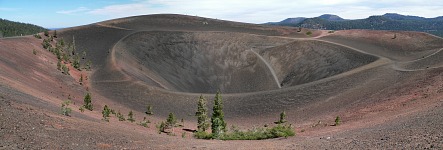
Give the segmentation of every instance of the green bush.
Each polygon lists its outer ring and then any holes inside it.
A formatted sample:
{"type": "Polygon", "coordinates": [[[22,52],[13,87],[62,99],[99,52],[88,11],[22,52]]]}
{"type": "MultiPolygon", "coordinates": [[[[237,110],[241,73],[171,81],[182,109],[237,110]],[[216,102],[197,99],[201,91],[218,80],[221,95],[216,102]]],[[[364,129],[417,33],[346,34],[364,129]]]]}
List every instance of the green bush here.
{"type": "Polygon", "coordinates": [[[44,49],[48,49],[48,51],[51,46],[52,48],[52,45],[51,45],[49,40],[48,39],[44,39],[42,43],[42,45],[44,49]]]}
{"type": "Polygon", "coordinates": [[[286,120],[286,114],[284,110],[281,114],[280,112],[280,119],[278,121],[274,122],[276,124],[280,124],[288,122],[286,120]]]}
{"type": "Polygon", "coordinates": [[[61,107],[61,114],[66,116],[70,116],[70,114],[72,110],[72,109],[68,107],[71,102],[70,100],[65,100],[67,101],[62,102],[61,107]]]}
{"type": "Polygon", "coordinates": [[[125,121],[126,120],[124,116],[122,116],[124,115],[119,112],[121,111],[118,111],[118,113],[116,115],[119,121],[125,121]]]}
{"type": "Polygon", "coordinates": [[[142,120],[139,124],[138,122],[138,125],[142,125],[141,126],[149,128],[148,123],[150,123],[150,121],[145,118],[147,117],[144,117],[143,122],[142,120]]]}
{"type": "Polygon", "coordinates": [[[93,107],[91,98],[91,94],[89,93],[87,93],[84,98],[84,106],[83,104],[84,108],[85,108],[91,111],[93,110],[93,107]]]}
{"type": "Polygon", "coordinates": [[[335,120],[335,126],[337,126],[341,124],[341,119],[338,115],[335,120]]]}
{"type": "Polygon", "coordinates": [[[34,37],[38,39],[42,39],[43,38],[39,35],[41,34],[34,34],[34,37]]]}
{"type": "MultiPolygon", "coordinates": [[[[233,130],[228,132],[221,133],[217,139],[224,140],[260,140],[273,138],[284,137],[293,136],[296,134],[291,126],[292,125],[278,125],[271,128],[256,128],[243,131],[236,129],[233,130]]],[[[200,131],[194,133],[194,137],[200,139],[214,139],[215,137],[211,134],[206,132],[200,131]]]]}
{"type": "Polygon", "coordinates": [[[78,109],[82,112],[84,112],[85,108],[86,107],[82,106],[78,109]]]}
{"type": "Polygon", "coordinates": [[[163,132],[165,132],[166,126],[166,125],[163,121],[158,125],[156,126],[158,130],[158,133],[161,134],[163,132]]]}
{"type": "Polygon", "coordinates": [[[109,122],[110,112],[111,114],[110,110],[107,105],[105,105],[102,111],[103,120],[109,122]]]}
{"type": "Polygon", "coordinates": [[[131,122],[135,122],[134,113],[133,115],[132,109],[128,114],[128,119],[127,120],[131,122]]]}
{"type": "Polygon", "coordinates": [[[198,131],[194,133],[194,137],[198,139],[211,139],[212,138],[212,134],[210,133],[208,133],[204,131],[198,131]]]}
{"type": "Polygon", "coordinates": [[[177,121],[175,115],[173,113],[169,113],[168,117],[166,121],[166,126],[170,128],[175,127],[177,123],[177,121]]]}
{"type": "Polygon", "coordinates": [[[63,74],[68,75],[69,75],[69,68],[64,64],[62,64],[62,68],[63,74]]]}
{"type": "Polygon", "coordinates": [[[147,111],[145,113],[148,115],[153,115],[154,114],[152,108],[152,106],[151,105],[147,105],[146,109],[147,107],[147,111]]]}
{"type": "Polygon", "coordinates": [[[295,133],[291,126],[289,126],[277,125],[277,126],[270,128],[256,128],[245,131],[241,131],[239,130],[222,134],[220,137],[221,140],[258,140],[274,138],[283,137],[293,136],[296,134],[295,133]]]}
{"type": "Polygon", "coordinates": [[[313,34],[312,33],[311,31],[307,31],[309,32],[305,32],[307,33],[305,34],[309,36],[313,34]]]}

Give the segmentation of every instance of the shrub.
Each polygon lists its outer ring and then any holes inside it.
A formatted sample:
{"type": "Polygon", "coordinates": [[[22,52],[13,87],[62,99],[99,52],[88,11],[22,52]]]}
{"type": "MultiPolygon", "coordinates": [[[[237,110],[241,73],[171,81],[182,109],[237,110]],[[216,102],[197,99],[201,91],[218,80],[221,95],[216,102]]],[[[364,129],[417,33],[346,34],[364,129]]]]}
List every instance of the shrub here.
{"type": "Polygon", "coordinates": [[[182,138],[185,138],[186,136],[186,132],[183,132],[182,134],[182,138]]]}
{"type": "Polygon", "coordinates": [[[194,137],[198,139],[211,139],[212,138],[212,134],[210,133],[208,133],[204,131],[198,131],[194,133],[194,137]]]}
{"type": "Polygon", "coordinates": [[[49,36],[49,32],[46,30],[45,32],[44,30],[44,34],[47,38],[49,36]]]}
{"type": "Polygon", "coordinates": [[[109,122],[110,112],[111,114],[110,110],[107,105],[105,105],[102,111],[103,120],[104,120],[108,122],[109,122]]]}
{"type": "Polygon", "coordinates": [[[62,67],[63,74],[68,75],[69,75],[69,68],[64,64],[61,65],[62,67]]]}
{"type": "Polygon", "coordinates": [[[72,66],[78,70],[81,71],[80,64],[79,56],[77,55],[75,55],[74,58],[72,66]]]}
{"type": "MultiPolygon", "coordinates": [[[[291,125],[278,125],[271,128],[266,127],[264,128],[255,128],[244,131],[242,131],[234,127],[231,131],[222,133],[219,135],[218,139],[225,140],[260,140],[273,138],[284,137],[292,136],[296,135],[291,125]]],[[[214,135],[203,131],[198,131],[194,133],[194,137],[200,139],[211,139],[215,138],[214,135]]]]}
{"type": "Polygon", "coordinates": [[[50,47],[52,47],[49,40],[48,39],[44,39],[42,43],[43,48],[49,50],[50,47]]]}
{"type": "Polygon", "coordinates": [[[228,132],[223,134],[221,134],[220,139],[223,140],[258,140],[274,138],[283,137],[294,136],[295,132],[294,131],[290,125],[289,126],[277,125],[277,126],[270,128],[256,128],[245,131],[236,130],[232,132],[228,132]]]}
{"type": "Polygon", "coordinates": [[[86,107],[82,106],[78,109],[82,112],[84,112],[85,108],[86,107]]]}
{"type": "Polygon", "coordinates": [[[132,111],[132,109],[128,114],[128,119],[127,120],[131,122],[135,122],[134,115],[132,111]]]}
{"type": "Polygon", "coordinates": [[[61,60],[58,60],[57,64],[57,68],[60,72],[61,70],[61,65],[62,67],[61,62],[61,60]]]}
{"type": "Polygon", "coordinates": [[[168,117],[166,121],[166,126],[169,128],[175,127],[175,126],[177,122],[175,115],[173,113],[169,113],[168,117]]]}
{"type": "Polygon", "coordinates": [[[61,107],[61,114],[66,116],[70,116],[70,114],[72,110],[72,109],[68,107],[71,102],[70,100],[65,100],[67,101],[62,102],[61,107]]]}
{"type": "Polygon", "coordinates": [[[85,108],[91,111],[93,110],[93,107],[91,98],[91,94],[89,93],[87,93],[84,98],[84,106],[83,104],[84,108],[85,108]]]}
{"type": "Polygon", "coordinates": [[[311,31],[307,31],[309,32],[305,32],[307,33],[305,34],[309,36],[313,34],[312,33],[311,31]]]}
{"type": "Polygon", "coordinates": [[[151,105],[147,105],[147,111],[145,113],[148,115],[153,115],[154,114],[152,110],[152,106],[151,105]]]}
{"type": "Polygon", "coordinates": [[[124,115],[119,112],[121,111],[118,111],[118,113],[116,115],[119,121],[125,121],[126,120],[124,116],[122,116],[124,115]]]}
{"type": "Polygon", "coordinates": [[[150,121],[145,118],[147,117],[144,117],[143,121],[142,121],[138,124],[141,125],[141,126],[149,128],[148,123],[150,123],[150,121]]]}
{"type": "Polygon", "coordinates": [[[163,121],[158,125],[156,126],[158,130],[158,133],[161,134],[163,132],[165,132],[166,125],[163,121]]]}
{"type": "Polygon", "coordinates": [[[34,55],[37,55],[37,52],[34,48],[33,51],[32,51],[34,55]]]}
{"type": "Polygon", "coordinates": [[[91,69],[92,63],[89,59],[89,61],[87,61],[85,69],[88,71],[92,70],[91,69]]]}
{"type": "Polygon", "coordinates": [[[286,114],[284,110],[281,114],[280,112],[280,119],[276,122],[273,123],[280,124],[287,122],[286,119],[286,114]]]}
{"type": "Polygon", "coordinates": [[[335,120],[335,126],[337,126],[341,124],[341,119],[338,115],[335,120]]]}
{"type": "Polygon", "coordinates": [[[43,38],[39,35],[41,34],[36,33],[38,34],[34,34],[34,37],[38,39],[39,39],[43,38]]]}

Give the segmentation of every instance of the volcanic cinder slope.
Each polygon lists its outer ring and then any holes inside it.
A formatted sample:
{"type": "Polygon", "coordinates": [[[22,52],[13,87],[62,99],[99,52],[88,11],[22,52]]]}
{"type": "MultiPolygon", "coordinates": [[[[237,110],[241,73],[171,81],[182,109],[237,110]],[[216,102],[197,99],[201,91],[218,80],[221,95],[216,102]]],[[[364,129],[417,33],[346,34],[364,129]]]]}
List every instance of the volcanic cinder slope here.
{"type": "MultiPolygon", "coordinates": [[[[119,149],[123,148],[142,149],[317,149],[418,148],[443,148],[442,85],[443,62],[441,58],[443,46],[443,39],[428,34],[416,32],[353,30],[330,32],[326,31],[248,24],[181,15],[150,15],[118,19],[57,31],[58,35],[66,41],[75,41],[76,49],[88,53],[85,60],[92,60],[93,72],[71,70],[71,76],[61,74],[56,68],[57,58],[40,47],[41,40],[29,36],[4,39],[0,39],[0,89],[1,115],[0,146],[7,149],[22,148],[87,149],[104,148],[119,149]],[[233,141],[199,140],[157,134],[154,126],[171,112],[185,120],[185,129],[196,129],[195,115],[197,97],[202,95],[208,98],[211,107],[213,94],[218,90],[223,93],[225,117],[229,125],[235,125],[244,128],[269,124],[276,120],[280,111],[286,111],[289,123],[293,125],[297,133],[295,137],[257,141],[233,141]],[[147,104],[153,105],[155,115],[148,118],[152,121],[150,129],[111,118],[110,123],[102,121],[100,111],[105,104],[125,113],[133,109],[139,122],[147,104]],[[77,110],[87,89],[92,93],[95,111],[81,113],[77,110]],[[72,118],[59,115],[60,103],[69,97],[74,101],[72,118]],[[336,116],[340,116],[344,123],[339,126],[331,126],[336,116]],[[81,73],[87,77],[85,84],[80,85],[77,81],[81,73]],[[32,48],[38,51],[37,55],[32,54],[32,48]]],[[[174,131],[178,134],[186,131],[174,131]]]]}

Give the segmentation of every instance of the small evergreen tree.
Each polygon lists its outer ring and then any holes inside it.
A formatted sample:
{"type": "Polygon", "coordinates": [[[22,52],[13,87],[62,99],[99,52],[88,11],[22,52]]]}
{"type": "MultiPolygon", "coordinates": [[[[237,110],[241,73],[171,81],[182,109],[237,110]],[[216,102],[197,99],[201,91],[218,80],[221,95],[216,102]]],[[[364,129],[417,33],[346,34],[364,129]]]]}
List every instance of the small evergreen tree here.
{"type": "Polygon", "coordinates": [[[82,112],[84,112],[85,107],[83,106],[82,106],[78,109],[82,112]]]}
{"type": "Polygon", "coordinates": [[[125,121],[126,120],[124,116],[122,116],[124,115],[119,112],[121,111],[118,111],[116,115],[119,121],[125,121]]]}
{"type": "Polygon", "coordinates": [[[151,122],[145,118],[147,117],[144,117],[143,121],[142,121],[138,124],[144,127],[149,127],[148,124],[149,123],[151,122]]]}
{"type": "Polygon", "coordinates": [[[278,121],[274,123],[278,124],[281,124],[287,122],[286,119],[286,114],[284,110],[281,114],[280,112],[280,117],[278,121]]]}
{"type": "Polygon", "coordinates": [[[145,113],[148,115],[153,115],[154,114],[152,110],[152,106],[151,105],[147,105],[147,111],[145,113]]]}
{"type": "Polygon", "coordinates": [[[223,104],[221,94],[219,91],[216,94],[214,101],[213,111],[211,119],[212,126],[211,124],[212,133],[214,138],[219,138],[220,134],[221,134],[226,131],[226,124],[224,121],[223,104]]]}
{"type": "Polygon", "coordinates": [[[69,75],[69,69],[66,65],[62,64],[62,66],[63,74],[68,75],[69,75]]]}
{"type": "Polygon", "coordinates": [[[67,101],[62,102],[61,107],[61,114],[66,116],[70,116],[70,114],[72,110],[72,109],[68,107],[71,102],[70,100],[65,100],[67,101]]]}
{"type": "Polygon", "coordinates": [[[61,60],[59,59],[57,63],[57,68],[60,72],[62,68],[61,67],[61,60]]]}
{"type": "Polygon", "coordinates": [[[174,128],[177,122],[175,115],[173,113],[169,113],[168,117],[166,121],[166,126],[172,128],[173,126],[174,128]]]}
{"type": "Polygon", "coordinates": [[[102,111],[103,120],[104,120],[108,122],[109,122],[110,112],[111,114],[110,110],[107,105],[105,105],[102,111]]]}
{"type": "Polygon", "coordinates": [[[72,64],[74,68],[75,68],[80,71],[81,71],[80,64],[79,56],[77,55],[74,56],[73,64],[72,64]]]}
{"type": "Polygon", "coordinates": [[[84,98],[84,105],[83,105],[85,109],[87,109],[91,111],[93,110],[93,107],[91,99],[91,94],[89,93],[87,93],[84,98]]]}
{"type": "Polygon", "coordinates": [[[47,38],[49,36],[49,32],[46,30],[45,29],[44,34],[47,38]]]}
{"type": "Polygon", "coordinates": [[[166,125],[163,121],[160,123],[161,124],[157,126],[159,131],[158,133],[161,134],[161,132],[165,132],[166,125]]]}
{"type": "Polygon", "coordinates": [[[88,71],[92,70],[91,69],[91,67],[92,63],[89,59],[86,64],[85,70],[86,69],[88,71]]]}
{"type": "Polygon", "coordinates": [[[132,111],[132,109],[128,114],[128,119],[127,120],[131,122],[135,122],[134,115],[132,111]]]}
{"type": "Polygon", "coordinates": [[[54,30],[54,34],[53,37],[56,38],[57,38],[57,32],[58,31],[54,30]]]}
{"type": "Polygon", "coordinates": [[[206,131],[209,127],[209,119],[207,113],[208,109],[207,108],[207,102],[205,98],[201,95],[199,98],[198,102],[197,111],[195,114],[196,117],[197,115],[197,122],[198,120],[197,128],[198,126],[198,131],[206,131]]]}
{"type": "Polygon", "coordinates": [[[341,124],[341,119],[338,115],[335,120],[335,126],[337,126],[341,124]]]}

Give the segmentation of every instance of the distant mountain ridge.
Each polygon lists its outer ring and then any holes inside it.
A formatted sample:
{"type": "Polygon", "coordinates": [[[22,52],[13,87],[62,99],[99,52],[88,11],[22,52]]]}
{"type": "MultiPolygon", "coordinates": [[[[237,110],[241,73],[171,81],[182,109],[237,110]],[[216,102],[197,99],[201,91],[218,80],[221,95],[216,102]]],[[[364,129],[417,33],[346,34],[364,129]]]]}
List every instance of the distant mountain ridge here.
{"type": "Polygon", "coordinates": [[[274,25],[289,26],[315,29],[334,30],[357,29],[384,30],[392,30],[413,31],[417,31],[430,33],[438,36],[443,37],[443,16],[432,18],[428,18],[417,16],[412,16],[404,15],[393,13],[387,13],[380,16],[371,16],[367,18],[363,19],[359,19],[351,20],[344,19],[336,15],[327,14],[312,18],[306,18],[302,17],[294,18],[289,18],[279,22],[271,22],[265,24],[274,25]]]}
{"type": "Polygon", "coordinates": [[[36,25],[25,23],[10,21],[5,19],[1,19],[0,17],[0,38],[5,37],[19,36],[24,35],[28,35],[35,34],[41,32],[48,30],[44,28],[36,25]]]}

